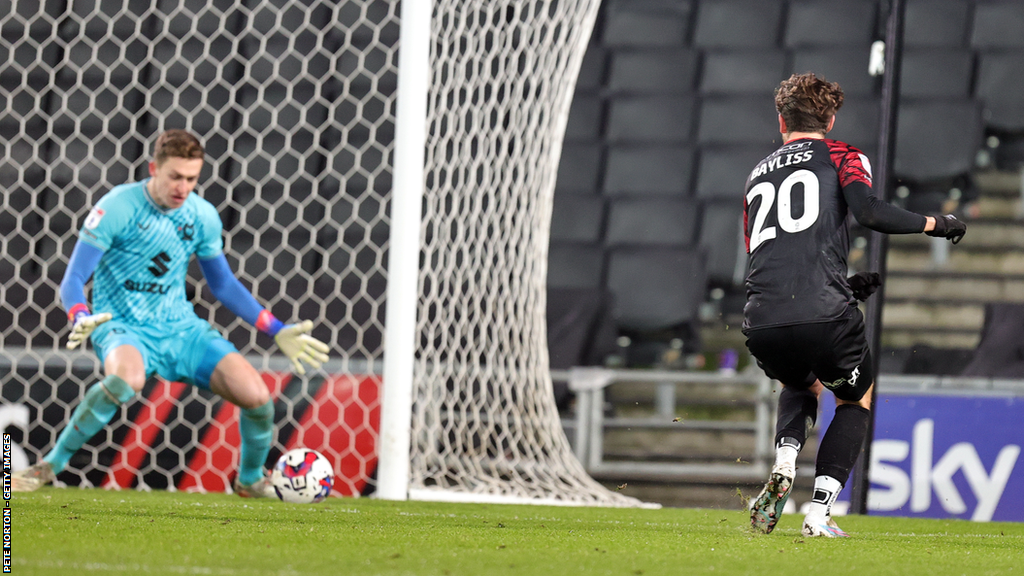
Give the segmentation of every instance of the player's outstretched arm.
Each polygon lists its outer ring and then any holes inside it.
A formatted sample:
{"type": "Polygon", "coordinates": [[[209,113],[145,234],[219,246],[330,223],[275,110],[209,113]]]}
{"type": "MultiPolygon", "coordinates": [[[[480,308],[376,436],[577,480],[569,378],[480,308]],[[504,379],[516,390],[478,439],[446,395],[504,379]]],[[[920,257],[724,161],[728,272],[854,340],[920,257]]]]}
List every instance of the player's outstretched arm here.
{"type": "Polygon", "coordinates": [[[843,188],[843,194],[851,211],[858,223],[870,229],[889,234],[925,233],[931,236],[950,239],[955,245],[966,233],[966,224],[951,215],[928,217],[902,209],[882,201],[873,194],[870,187],[861,182],[853,182],[843,188]]]}
{"type": "Polygon", "coordinates": [[[301,375],[305,374],[304,362],[315,368],[319,368],[328,358],[329,346],[307,334],[314,326],[309,320],[296,324],[286,325],[272,315],[268,310],[264,309],[234,275],[224,255],[220,254],[212,258],[199,260],[201,268],[214,296],[236,315],[263,332],[274,337],[277,344],[291,361],[296,371],[301,375]]]}
{"type": "Polygon", "coordinates": [[[85,284],[92,275],[104,254],[103,250],[89,244],[78,241],[75,246],[60,286],[62,304],[67,312],[72,328],[66,347],[72,350],[84,344],[96,327],[112,318],[110,313],[91,314],[87,305],[84,290],[85,284]]]}

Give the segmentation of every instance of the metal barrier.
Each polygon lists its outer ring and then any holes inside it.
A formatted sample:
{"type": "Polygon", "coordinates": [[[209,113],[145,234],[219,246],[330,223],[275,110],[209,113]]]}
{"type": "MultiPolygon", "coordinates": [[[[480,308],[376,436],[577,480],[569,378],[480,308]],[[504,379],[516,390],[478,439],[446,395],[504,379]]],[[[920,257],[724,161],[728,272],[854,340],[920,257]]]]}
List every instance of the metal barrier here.
{"type": "Polygon", "coordinates": [[[775,396],[772,390],[772,381],[762,372],[756,369],[734,374],[688,371],[620,370],[599,368],[574,368],[567,371],[552,371],[553,380],[567,382],[570,389],[576,393],[576,421],[564,423],[573,433],[574,452],[590,474],[597,475],[669,480],[743,480],[760,481],[768,474],[774,456],[773,449],[775,396]],[[748,433],[754,435],[754,452],[751,461],[688,463],[605,459],[604,436],[607,430],[623,428],[646,430],[669,429],[684,431],[718,431],[748,433]],[[722,406],[745,402],[754,407],[754,419],[750,421],[672,419],[676,405],[676,386],[681,384],[706,385],[710,388],[726,385],[739,386],[750,391],[722,401],[722,406]],[[627,383],[656,383],[654,414],[647,417],[606,417],[604,411],[606,389],[610,386],[627,383]]]}

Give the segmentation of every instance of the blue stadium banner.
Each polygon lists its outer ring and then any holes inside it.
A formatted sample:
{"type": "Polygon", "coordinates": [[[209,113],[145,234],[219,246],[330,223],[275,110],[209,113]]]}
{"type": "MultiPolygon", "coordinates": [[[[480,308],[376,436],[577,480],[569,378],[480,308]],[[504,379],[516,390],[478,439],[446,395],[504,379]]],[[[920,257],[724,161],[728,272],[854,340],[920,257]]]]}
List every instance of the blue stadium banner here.
{"type": "MultiPolygon", "coordinates": [[[[870,515],[966,519],[978,521],[1024,521],[1024,464],[1020,457],[1024,439],[1024,397],[1010,395],[984,396],[941,394],[878,394],[876,408],[876,418],[868,499],[868,507],[870,515]]],[[[831,421],[835,403],[828,393],[822,395],[821,431],[831,421]]],[[[849,502],[849,486],[839,498],[849,502]]]]}

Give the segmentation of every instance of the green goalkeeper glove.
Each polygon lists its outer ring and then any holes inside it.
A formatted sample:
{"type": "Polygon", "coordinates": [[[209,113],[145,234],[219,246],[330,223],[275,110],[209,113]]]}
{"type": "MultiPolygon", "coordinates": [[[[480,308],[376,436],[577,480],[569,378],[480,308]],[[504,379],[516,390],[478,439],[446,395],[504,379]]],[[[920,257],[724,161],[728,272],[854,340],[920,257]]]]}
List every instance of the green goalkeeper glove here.
{"type": "Polygon", "coordinates": [[[281,350],[291,361],[296,372],[300,375],[305,375],[304,362],[317,369],[329,359],[327,353],[330,349],[328,345],[308,335],[314,325],[311,321],[307,320],[296,324],[287,325],[280,329],[274,337],[276,342],[281,350]]]}
{"type": "Polygon", "coordinates": [[[96,327],[112,319],[112,314],[108,313],[101,313],[90,315],[78,315],[74,323],[66,345],[67,349],[72,350],[84,344],[96,327]]]}

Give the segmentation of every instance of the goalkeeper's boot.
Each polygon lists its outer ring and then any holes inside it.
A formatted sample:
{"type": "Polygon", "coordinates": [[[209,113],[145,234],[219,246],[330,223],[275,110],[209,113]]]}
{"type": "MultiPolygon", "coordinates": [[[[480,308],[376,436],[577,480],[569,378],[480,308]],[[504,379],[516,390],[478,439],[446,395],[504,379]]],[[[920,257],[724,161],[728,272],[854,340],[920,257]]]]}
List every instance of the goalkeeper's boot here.
{"type": "Polygon", "coordinates": [[[804,520],[802,530],[802,534],[807,537],[845,538],[850,536],[846,532],[839,528],[832,517],[814,513],[808,513],[804,520]]]}
{"type": "Polygon", "coordinates": [[[242,485],[237,477],[234,480],[232,486],[234,492],[240,496],[246,498],[277,498],[276,492],[268,476],[264,475],[261,479],[250,485],[242,485]]]}
{"type": "Polygon", "coordinates": [[[49,462],[41,461],[25,469],[15,472],[11,476],[11,488],[13,492],[29,492],[37,490],[43,486],[51,483],[57,478],[49,462]]]}
{"type": "Polygon", "coordinates": [[[768,481],[759,495],[754,501],[751,510],[751,525],[753,530],[766,534],[771,533],[781,516],[791,492],[792,483],[795,476],[795,469],[787,469],[777,466],[773,469],[768,481]]]}

